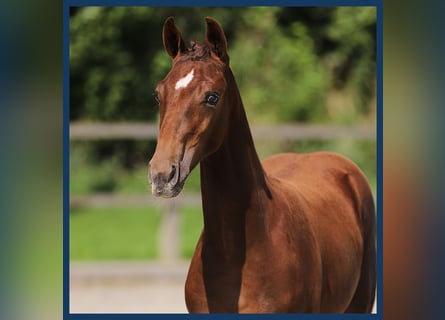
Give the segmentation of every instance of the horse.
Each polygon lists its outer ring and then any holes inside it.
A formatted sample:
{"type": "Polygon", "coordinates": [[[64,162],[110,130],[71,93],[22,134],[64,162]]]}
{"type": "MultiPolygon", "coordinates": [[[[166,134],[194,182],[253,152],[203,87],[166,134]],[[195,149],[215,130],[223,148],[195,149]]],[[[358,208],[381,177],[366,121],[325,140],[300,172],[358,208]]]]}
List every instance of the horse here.
{"type": "Polygon", "coordinates": [[[171,70],[156,86],[155,97],[158,102],[160,116],[157,146],[148,166],[148,178],[154,196],[172,198],[180,193],[190,172],[199,164],[204,226],[191,261],[185,284],[185,301],[189,313],[370,313],[373,305],[376,285],[376,219],[373,196],[366,178],[356,164],[339,154],[321,151],[303,154],[286,153],[275,155],[261,162],[257,154],[238,87],[230,66],[226,37],[222,28],[216,20],[206,16],[205,44],[192,41],[188,48],[172,17],[165,19],[162,32],[163,47],[172,60],[171,70]]]}

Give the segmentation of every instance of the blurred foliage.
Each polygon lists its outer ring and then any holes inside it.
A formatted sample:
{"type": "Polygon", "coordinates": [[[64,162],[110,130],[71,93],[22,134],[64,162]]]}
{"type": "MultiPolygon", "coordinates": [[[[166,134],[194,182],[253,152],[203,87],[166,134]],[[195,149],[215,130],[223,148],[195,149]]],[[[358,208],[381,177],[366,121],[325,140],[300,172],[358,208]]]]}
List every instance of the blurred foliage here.
{"type": "Polygon", "coordinates": [[[215,8],[196,7],[182,8],[121,7],[83,7],[72,9],[70,20],[70,120],[150,120],[156,117],[156,109],[151,95],[155,86],[170,70],[170,59],[163,50],[161,36],[163,22],[167,16],[173,15],[185,39],[202,40],[204,35],[204,17],[208,15],[215,17],[222,25],[227,35],[232,65],[247,108],[267,121],[330,121],[326,108],[328,92],[332,89],[349,91],[353,97],[357,113],[367,115],[374,94],[375,72],[375,41],[376,13],[373,7],[284,8],[280,7],[215,8]]]}
{"type": "MultiPolygon", "coordinates": [[[[205,29],[204,16],[212,16],[220,22],[227,36],[232,68],[238,83],[250,122],[274,123],[279,122],[358,123],[375,123],[376,41],[376,10],[372,7],[239,7],[233,8],[207,7],[74,7],[70,13],[70,119],[86,121],[156,121],[157,111],[152,94],[156,85],[168,72],[172,63],[162,46],[162,26],[166,17],[173,16],[185,40],[203,41],[205,29]]],[[[110,173],[112,178],[103,176],[92,167],[90,172],[98,181],[90,183],[92,191],[110,191],[119,189],[115,180],[120,168],[133,169],[146,165],[155,147],[155,141],[140,142],[134,141],[101,141],[97,142],[77,142],[71,153],[81,152],[88,154],[71,165],[72,170],[83,163],[93,164],[110,173]]]]}

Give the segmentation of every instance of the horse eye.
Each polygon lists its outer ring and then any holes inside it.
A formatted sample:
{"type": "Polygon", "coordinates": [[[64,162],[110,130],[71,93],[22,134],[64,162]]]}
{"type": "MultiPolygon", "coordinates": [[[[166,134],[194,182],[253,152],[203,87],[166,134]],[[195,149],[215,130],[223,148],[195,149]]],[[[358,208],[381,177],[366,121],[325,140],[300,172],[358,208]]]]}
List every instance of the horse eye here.
{"type": "Polygon", "coordinates": [[[216,106],[217,102],[218,102],[219,98],[218,94],[214,93],[208,93],[205,98],[205,103],[211,106],[216,106]]]}
{"type": "Polygon", "coordinates": [[[160,103],[160,100],[158,91],[155,91],[152,95],[158,104],[160,103]]]}

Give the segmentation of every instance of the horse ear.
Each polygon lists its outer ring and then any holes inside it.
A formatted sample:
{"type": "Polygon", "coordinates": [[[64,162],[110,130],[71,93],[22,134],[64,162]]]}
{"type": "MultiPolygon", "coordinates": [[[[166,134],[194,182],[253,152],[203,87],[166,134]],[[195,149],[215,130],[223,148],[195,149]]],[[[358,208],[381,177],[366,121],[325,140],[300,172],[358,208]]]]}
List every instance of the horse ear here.
{"type": "Polygon", "coordinates": [[[174,22],[174,18],[169,16],[164,23],[162,36],[163,42],[164,47],[167,53],[174,59],[178,54],[186,51],[186,47],[180,32],[177,28],[174,22]]]}
{"type": "Polygon", "coordinates": [[[217,21],[210,17],[205,18],[207,24],[206,35],[206,41],[212,50],[224,63],[229,64],[229,57],[227,53],[227,42],[226,37],[223,30],[217,21]]]}

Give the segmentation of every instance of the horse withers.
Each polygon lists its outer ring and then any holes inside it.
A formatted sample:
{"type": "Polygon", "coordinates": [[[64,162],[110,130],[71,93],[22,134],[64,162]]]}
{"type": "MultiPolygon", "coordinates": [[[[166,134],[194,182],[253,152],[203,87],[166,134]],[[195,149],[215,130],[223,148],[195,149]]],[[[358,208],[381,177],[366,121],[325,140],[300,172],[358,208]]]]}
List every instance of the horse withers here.
{"type": "Polygon", "coordinates": [[[376,220],[373,197],[366,179],[358,167],[349,160],[337,154],[325,152],[302,154],[277,154],[261,163],[256,152],[239,91],[229,63],[226,38],[220,25],[213,18],[206,18],[205,44],[193,42],[187,47],[171,16],[165,22],[162,36],[165,50],[172,59],[172,69],[156,88],[156,98],[159,104],[160,127],[157,147],[149,165],[149,178],[154,196],[169,198],[179,195],[190,171],[200,163],[202,203],[204,226],[191,262],[185,286],[185,297],[188,310],[192,313],[370,313],[375,299],[376,274],[376,220]]]}

